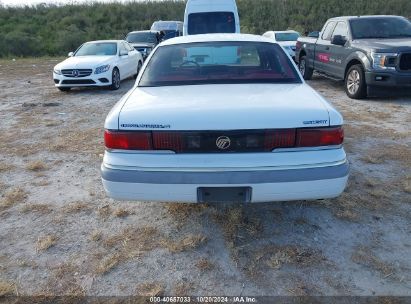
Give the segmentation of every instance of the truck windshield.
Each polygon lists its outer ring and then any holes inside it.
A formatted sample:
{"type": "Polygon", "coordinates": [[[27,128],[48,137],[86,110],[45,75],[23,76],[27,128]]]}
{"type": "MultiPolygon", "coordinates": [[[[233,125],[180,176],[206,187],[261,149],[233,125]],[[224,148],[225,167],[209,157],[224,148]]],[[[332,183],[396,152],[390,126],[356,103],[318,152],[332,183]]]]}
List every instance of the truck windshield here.
{"type": "Polygon", "coordinates": [[[203,42],[199,43],[179,44],[160,47],[153,55],[143,73],[139,86],[145,87],[160,86],[192,85],[207,84],[228,84],[251,83],[302,83],[297,72],[285,53],[279,45],[261,42],[203,42]]]}
{"type": "Polygon", "coordinates": [[[354,19],[350,21],[353,39],[369,39],[376,38],[374,39],[393,38],[407,38],[411,37],[411,22],[405,18],[393,17],[383,17],[379,18],[362,18],[354,19]]]}
{"type": "Polygon", "coordinates": [[[117,43],[85,43],[76,51],[75,56],[112,56],[117,54],[117,43]]]}
{"type": "Polygon", "coordinates": [[[235,33],[236,29],[234,13],[232,12],[208,12],[206,13],[193,13],[188,16],[188,34],[193,35],[197,34],[218,33],[235,33]]]}
{"type": "Polygon", "coordinates": [[[157,37],[155,33],[145,32],[141,32],[139,33],[131,33],[127,35],[126,40],[127,42],[132,43],[137,43],[141,42],[150,43],[157,43],[157,37]]]}
{"type": "Polygon", "coordinates": [[[276,33],[275,35],[276,41],[280,41],[278,42],[285,41],[297,41],[300,35],[297,33],[276,33]]]}

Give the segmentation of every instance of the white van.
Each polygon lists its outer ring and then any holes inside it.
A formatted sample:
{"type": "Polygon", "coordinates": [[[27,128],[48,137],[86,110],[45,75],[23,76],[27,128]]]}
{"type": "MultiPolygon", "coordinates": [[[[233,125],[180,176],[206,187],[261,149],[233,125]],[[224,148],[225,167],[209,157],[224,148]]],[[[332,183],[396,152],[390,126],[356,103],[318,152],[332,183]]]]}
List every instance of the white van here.
{"type": "Polygon", "coordinates": [[[236,2],[235,0],[188,0],[186,6],[184,18],[183,36],[190,35],[212,33],[240,33],[240,25],[238,12],[236,2]]]}

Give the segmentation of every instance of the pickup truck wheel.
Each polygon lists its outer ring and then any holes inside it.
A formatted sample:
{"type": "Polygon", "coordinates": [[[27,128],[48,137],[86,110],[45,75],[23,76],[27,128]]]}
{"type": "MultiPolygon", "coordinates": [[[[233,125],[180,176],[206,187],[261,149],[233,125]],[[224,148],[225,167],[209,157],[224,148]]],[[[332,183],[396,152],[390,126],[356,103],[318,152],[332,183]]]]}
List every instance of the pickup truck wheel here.
{"type": "Polygon", "coordinates": [[[366,97],[366,87],[365,76],[363,68],[361,65],[354,65],[349,68],[349,69],[346,75],[345,80],[345,89],[346,93],[350,98],[355,99],[362,99],[366,97]]]}
{"type": "Polygon", "coordinates": [[[312,77],[313,73],[313,69],[308,66],[308,63],[306,59],[306,56],[302,56],[299,61],[299,66],[298,64],[299,70],[305,80],[310,80],[312,77]]]}

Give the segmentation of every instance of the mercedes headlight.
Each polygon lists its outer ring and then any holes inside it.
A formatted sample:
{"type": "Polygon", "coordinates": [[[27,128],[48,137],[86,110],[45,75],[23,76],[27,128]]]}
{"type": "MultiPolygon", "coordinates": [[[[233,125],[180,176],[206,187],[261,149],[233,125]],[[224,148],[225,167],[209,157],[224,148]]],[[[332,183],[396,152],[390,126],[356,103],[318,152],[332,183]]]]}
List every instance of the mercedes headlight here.
{"type": "Polygon", "coordinates": [[[370,54],[373,60],[372,64],[372,68],[376,70],[395,70],[397,62],[398,54],[396,53],[376,53],[374,52],[370,54]]]}
{"type": "Polygon", "coordinates": [[[100,66],[95,69],[95,74],[100,74],[106,72],[110,69],[110,65],[102,65],[104,66],[100,66]]]}
{"type": "Polygon", "coordinates": [[[60,69],[56,69],[56,67],[53,71],[55,74],[60,75],[62,74],[60,69]]]}

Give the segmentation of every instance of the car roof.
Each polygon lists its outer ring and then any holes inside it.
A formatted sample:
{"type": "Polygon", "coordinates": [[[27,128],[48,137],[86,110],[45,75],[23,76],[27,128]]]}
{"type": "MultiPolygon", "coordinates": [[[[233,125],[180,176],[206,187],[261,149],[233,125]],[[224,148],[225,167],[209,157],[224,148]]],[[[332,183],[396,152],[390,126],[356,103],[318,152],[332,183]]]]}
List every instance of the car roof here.
{"type": "Polygon", "coordinates": [[[142,30],[140,31],[133,31],[128,33],[128,34],[139,33],[145,33],[143,32],[148,33],[159,33],[159,31],[151,30],[142,30]]]}
{"type": "Polygon", "coordinates": [[[340,20],[343,21],[355,19],[360,19],[358,18],[365,19],[379,18],[390,17],[403,18],[405,17],[394,15],[365,15],[361,16],[341,16],[328,19],[331,20],[336,21],[340,20]]]}
{"type": "Polygon", "coordinates": [[[190,35],[173,38],[165,41],[160,44],[163,45],[170,45],[190,43],[203,42],[222,42],[227,41],[242,42],[240,41],[249,42],[268,42],[272,43],[274,42],[265,37],[256,35],[246,34],[202,34],[198,35],[190,35]]]}
{"type": "Polygon", "coordinates": [[[299,33],[297,31],[293,30],[286,30],[282,31],[271,31],[274,33],[299,33]]]}
{"type": "Polygon", "coordinates": [[[124,42],[124,40],[96,40],[94,41],[88,41],[84,43],[117,43],[124,42]]]}

